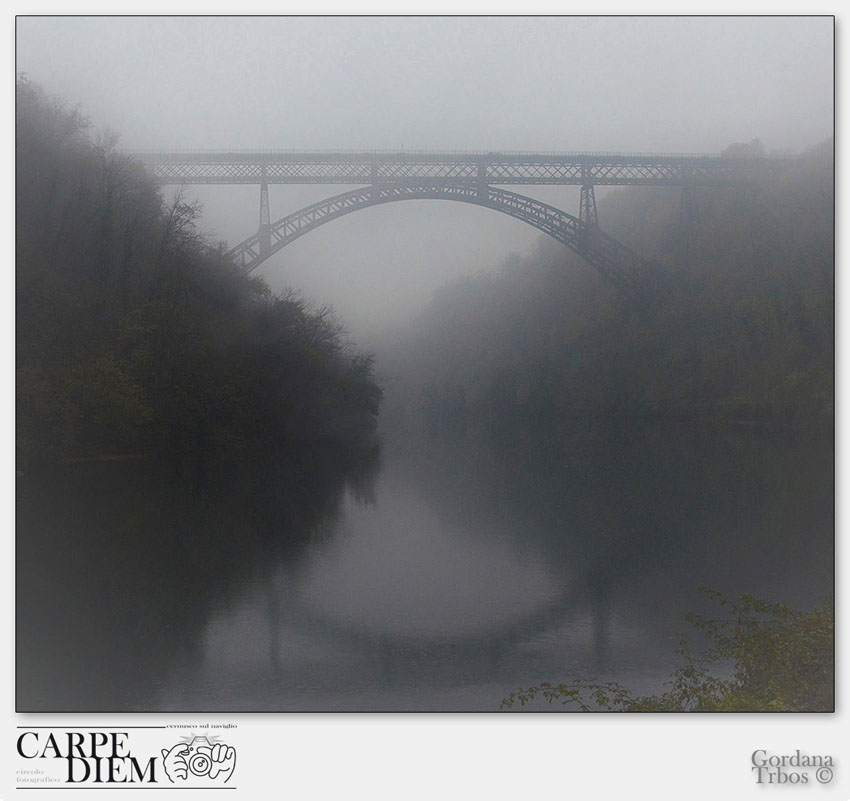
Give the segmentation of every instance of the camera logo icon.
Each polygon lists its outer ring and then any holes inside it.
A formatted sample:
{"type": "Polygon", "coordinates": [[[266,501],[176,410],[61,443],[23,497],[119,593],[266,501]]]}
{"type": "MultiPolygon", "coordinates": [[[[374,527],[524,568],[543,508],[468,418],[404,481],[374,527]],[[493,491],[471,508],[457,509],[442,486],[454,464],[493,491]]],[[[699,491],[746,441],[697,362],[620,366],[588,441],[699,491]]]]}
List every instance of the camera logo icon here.
{"type": "Polygon", "coordinates": [[[211,743],[205,736],[196,736],[190,741],[184,741],[175,745],[170,749],[161,751],[166,775],[172,783],[194,782],[199,780],[206,784],[224,784],[229,780],[235,769],[236,757],[235,748],[219,742],[211,743]]]}

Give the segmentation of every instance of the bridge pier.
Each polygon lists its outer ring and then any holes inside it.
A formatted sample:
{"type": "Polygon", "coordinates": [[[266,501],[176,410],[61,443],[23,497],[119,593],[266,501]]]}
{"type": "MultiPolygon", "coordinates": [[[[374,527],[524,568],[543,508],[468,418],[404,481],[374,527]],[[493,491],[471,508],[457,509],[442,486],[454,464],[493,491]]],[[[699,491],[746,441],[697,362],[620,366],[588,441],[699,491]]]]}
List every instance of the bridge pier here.
{"type": "Polygon", "coordinates": [[[265,167],[263,169],[262,181],[260,185],[260,209],[258,235],[259,242],[260,254],[267,257],[271,252],[271,229],[267,180],[266,182],[265,167]]]}
{"type": "Polygon", "coordinates": [[[579,220],[589,227],[598,227],[598,217],[593,184],[585,184],[581,186],[580,211],[579,220]]]}
{"type": "Polygon", "coordinates": [[[593,183],[581,185],[580,212],[579,219],[582,224],[581,229],[581,237],[582,245],[589,250],[597,247],[600,237],[600,231],[593,183]]]}

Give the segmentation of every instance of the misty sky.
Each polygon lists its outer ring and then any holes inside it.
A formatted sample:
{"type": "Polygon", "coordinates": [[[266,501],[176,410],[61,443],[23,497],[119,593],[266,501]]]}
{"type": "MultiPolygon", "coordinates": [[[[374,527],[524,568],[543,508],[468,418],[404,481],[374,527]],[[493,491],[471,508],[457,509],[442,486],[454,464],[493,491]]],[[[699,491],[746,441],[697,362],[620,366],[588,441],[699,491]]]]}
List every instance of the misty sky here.
{"type": "MultiPolygon", "coordinates": [[[[768,149],[797,152],[833,134],[833,21],[831,17],[449,18],[22,17],[17,21],[16,68],[48,91],[82,107],[96,128],[114,128],[126,149],[317,149],[340,148],[718,152],[730,143],[760,138],[768,149]]],[[[419,312],[437,286],[456,275],[495,267],[510,252],[528,253],[542,235],[524,224],[481,208],[439,200],[391,204],[350,215],[304,236],[259,268],[274,289],[292,285],[314,300],[333,304],[353,334],[367,340],[419,312]]],[[[203,229],[234,244],[257,230],[259,189],[252,187],[187,188],[187,194],[204,202],[203,229]]],[[[316,186],[271,188],[272,220],[343,189],[316,186]]],[[[577,214],[578,198],[574,188],[516,188],[577,214]]]]}

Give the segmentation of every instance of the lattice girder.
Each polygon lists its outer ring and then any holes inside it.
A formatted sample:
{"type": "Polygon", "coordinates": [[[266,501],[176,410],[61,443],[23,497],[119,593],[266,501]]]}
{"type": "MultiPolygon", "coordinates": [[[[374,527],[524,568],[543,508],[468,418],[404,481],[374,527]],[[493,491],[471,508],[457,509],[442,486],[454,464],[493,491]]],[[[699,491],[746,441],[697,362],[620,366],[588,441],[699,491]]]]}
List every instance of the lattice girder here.
{"type": "Polygon", "coordinates": [[[256,184],[264,180],[271,184],[373,184],[433,181],[471,181],[500,185],[627,185],[648,186],[727,185],[753,182],[775,169],[782,160],[767,158],[732,158],[700,155],[612,154],[460,153],[281,152],[163,153],[135,153],[161,184],[256,184]]]}

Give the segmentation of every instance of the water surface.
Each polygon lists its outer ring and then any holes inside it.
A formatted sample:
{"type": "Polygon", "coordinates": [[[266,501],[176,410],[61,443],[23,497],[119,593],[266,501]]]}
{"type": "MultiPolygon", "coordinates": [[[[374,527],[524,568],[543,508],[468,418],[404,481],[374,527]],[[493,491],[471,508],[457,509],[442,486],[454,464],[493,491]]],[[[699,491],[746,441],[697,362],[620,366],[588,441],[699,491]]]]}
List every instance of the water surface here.
{"type": "Polygon", "coordinates": [[[286,711],[291,710],[495,710],[509,691],[533,683],[584,678],[619,681],[637,692],[657,692],[679,662],[675,652],[686,611],[705,609],[701,584],[734,596],[746,592],[806,609],[833,591],[833,467],[831,438],[756,429],[673,425],[594,424],[550,430],[517,430],[495,438],[458,433],[447,438],[385,437],[379,460],[330,469],[285,465],[273,456],[175,472],[154,464],[73,466],[19,481],[18,570],[18,710],[286,711]]]}

